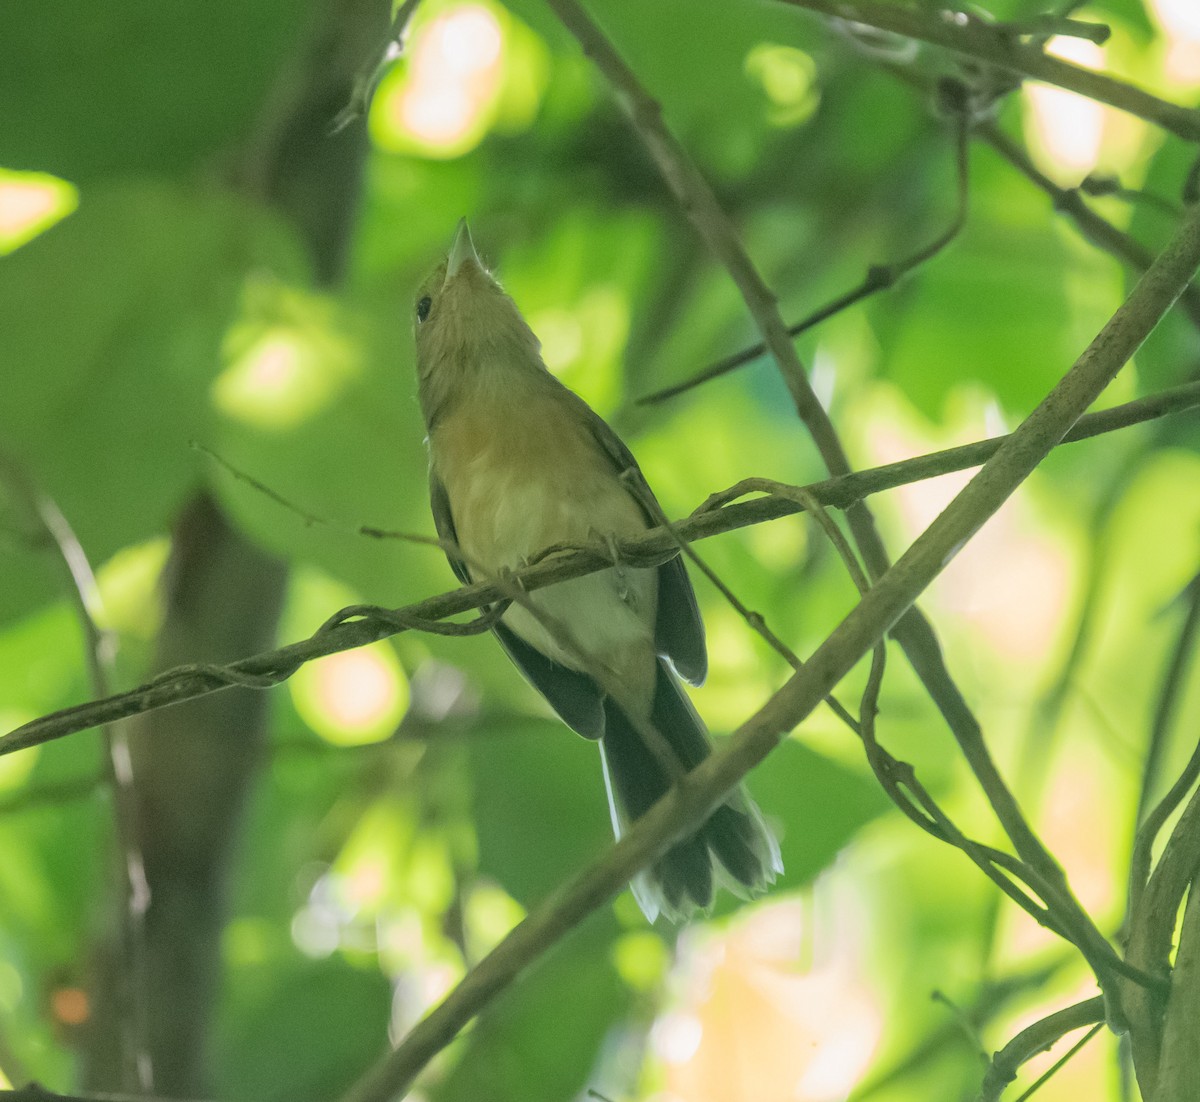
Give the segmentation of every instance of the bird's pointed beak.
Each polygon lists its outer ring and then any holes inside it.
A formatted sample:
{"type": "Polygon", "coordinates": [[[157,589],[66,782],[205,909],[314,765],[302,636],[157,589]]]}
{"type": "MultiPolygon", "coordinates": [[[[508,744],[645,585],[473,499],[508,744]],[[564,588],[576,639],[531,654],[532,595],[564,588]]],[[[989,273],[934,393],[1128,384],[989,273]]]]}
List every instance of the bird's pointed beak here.
{"type": "Polygon", "coordinates": [[[462,218],[458,223],[455,235],[448,257],[444,286],[454,278],[464,263],[469,260],[482,267],[474,246],[466,219],[462,218]]]}

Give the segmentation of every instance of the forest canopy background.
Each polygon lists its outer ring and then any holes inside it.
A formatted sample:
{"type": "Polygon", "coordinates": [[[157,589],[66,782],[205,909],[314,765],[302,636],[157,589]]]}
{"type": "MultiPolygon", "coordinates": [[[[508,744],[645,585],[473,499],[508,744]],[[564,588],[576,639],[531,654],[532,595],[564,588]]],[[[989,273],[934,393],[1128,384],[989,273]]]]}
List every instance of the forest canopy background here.
{"type": "MultiPolygon", "coordinates": [[[[388,12],[363,0],[222,0],[180,11],[147,1],[55,3],[9,5],[0,21],[0,731],[188,662],[225,662],[305,637],[345,605],[407,606],[453,586],[439,549],[361,534],[361,527],[431,535],[412,359],[411,295],[467,214],[480,250],[540,336],[547,365],[622,433],[673,519],[745,477],[803,486],[827,475],[770,356],[664,402],[638,402],[760,339],[744,300],[688,220],[605,81],[548,7],[534,0],[425,0],[415,9],[402,58],[373,71],[388,43],[388,12]],[[64,547],[86,555],[96,581],[64,567],[64,547]]],[[[0,1077],[67,1090],[152,1086],[160,1094],[236,1101],[338,1097],[524,915],[608,845],[610,827],[594,748],[569,735],[489,640],[411,633],[309,664],[269,695],[244,689],[0,758],[0,1077]]],[[[709,182],[790,322],[941,237],[959,218],[959,125],[942,79],[977,96],[962,229],[907,277],[798,337],[797,352],[858,469],[1006,432],[1060,379],[1176,229],[1194,147],[1152,122],[1042,84],[1025,85],[905,39],[856,32],[788,4],[605,0],[591,8],[709,182]],[[1105,220],[1146,262],[1106,240],[1072,203],[1105,220]]],[[[991,1051],[1045,1013],[1096,994],[1095,978],[1059,939],[1007,902],[961,853],[914,828],[887,802],[854,736],[826,709],[814,713],[749,779],[780,834],[787,871],[766,900],[678,929],[646,926],[627,892],[592,915],[430,1067],[418,1089],[431,1101],[577,1098],[883,1100],[972,1097],[991,1051]]],[[[1200,696],[1185,639],[1200,589],[1200,469],[1194,413],[1057,449],[921,600],[994,755],[1088,914],[1108,934],[1121,924],[1135,824],[1191,754],[1200,696]]],[[[801,659],[815,650],[859,597],[817,526],[792,516],[705,540],[696,550],[801,659]]],[[[1113,30],[1104,44],[1059,36],[1050,51],[1123,76],[1178,104],[1198,102],[1200,26],[1189,0],[1107,0],[1072,13],[1113,30]]],[[[1002,836],[927,694],[897,654],[881,687],[877,733],[968,834],[998,845],[1002,836]]],[[[791,668],[711,586],[696,577],[713,660],[696,705],[717,736],[735,729],[787,679],[791,668]]],[[[1195,312],[1182,302],[1102,397],[1110,407],[1196,378],[1195,312]]],[[[885,543],[898,556],[968,479],[965,472],[911,484],[871,499],[885,543]]],[[[1040,1099],[1124,1098],[1118,1040],[1103,1032],[1042,1089],[1040,1099]]],[[[1034,3],[989,1],[988,17],[1016,21],[1044,14],[1034,3]]],[[[865,662],[838,692],[848,705],[864,691],[865,662]]],[[[1067,1045],[1022,1073],[1030,1083],[1067,1045]]]]}

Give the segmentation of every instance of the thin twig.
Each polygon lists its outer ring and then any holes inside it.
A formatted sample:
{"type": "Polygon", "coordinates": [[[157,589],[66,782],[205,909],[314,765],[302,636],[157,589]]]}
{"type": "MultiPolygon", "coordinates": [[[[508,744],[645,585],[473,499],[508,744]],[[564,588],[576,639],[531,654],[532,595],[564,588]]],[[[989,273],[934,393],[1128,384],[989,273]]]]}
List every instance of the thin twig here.
{"type": "Polygon", "coordinates": [[[1043,15],[1024,20],[1012,20],[990,24],[994,29],[1010,35],[1043,39],[1055,37],[1068,37],[1082,39],[1102,46],[1111,36],[1111,29],[1107,24],[1086,22],[1059,16],[1043,15]]]}
{"type": "Polygon", "coordinates": [[[613,848],[528,914],[464,979],[345,1095],[344,1102],[387,1102],[407,1091],[420,1071],[489,1003],[559,939],[700,821],[805,717],[885,634],[954,556],[1015,491],[1117,373],[1169,307],[1200,264],[1200,213],[1197,209],[1067,375],[811,656],[808,662],[716,751],[668,792],[613,848]]]}
{"type": "Polygon", "coordinates": [[[1200,742],[1195,748],[1189,760],[1167,793],[1150,813],[1146,810],[1157,779],[1157,768],[1176,711],[1186,684],[1185,674],[1200,635],[1200,575],[1189,583],[1187,611],[1161,687],[1152,725],[1134,822],[1136,830],[1130,865],[1128,912],[1131,917],[1137,909],[1149,875],[1153,845],[1164,824],[1200,775],[1200,742]]]}
{"type": "Polygon", "coordinates": [[[1092,1040],[1104,1027],[1105,1023],[1099,1022],[1094,1025],[1025,1091],[1014,1102],[1026,1102],[1052,1078],[1092,1040]]]}
{"type": "MultiPolygon", "coordinates": [[[[478,618],[465,624],[440,624],[440,620],[503,601],[504,594],[492,585],[462,587],[392,612],[371,606],[354,606],[335,615],[311,638],[223,666],[193,665],[166,671],[150,683],[124,693],[57,711],[32,721],[0,738],[0,755],[37,745],[119,718],[143,713],[236,685],[267,689],[287,679],[306,661],[361,646],[413,629],[454,636],[481,633],[491,628],[491,617],[478,618]]],[[[878,492],[982,464],[1010,439],[1007,435],[812,484],[803,488],[824,506],[840,508],[878,492]]],[[[803,507],[787,497],[770,496],[717,508],[714,503],[746,493],[743,482],[708,500],[693,516],[675,525],[675,533],[690,542],[798,513],[803,507]]],[[[1200,406],[1200,381],[1084,417],[1063,440],[1073,442],[1200,406]]],[[[579,549],[514,572],[513,579],[529,591],[560,581],[597,571],[613,565],[593,549],[579,549]]],[[[632,565],[655,566],[678,552],[673,534],[653,529],[640,537],[620,543],[622,559],[632,565]]],[[[428,540],[444,550],[442,541],[428,540]]]]}
{"type": "MultiPolygon", "coordinates": [[[[1145,271],[1153,259],[1153,253],[1130,234],[1120,229],[1095,211],[1084,200],[1080,189],[1060,187],[1036,166],[1025,150],[993,122],[985,120],[978,123],[974,132],[1015,169],[1046,194],[1051,199],[1054,209],[1068,215],[1086,240],[1139,272],[1145,271]]],[[[1192,324],[1200,327],[1200,289],[1191,283],[1180,297],[1180,308],[1184,310],[1192,324]]]]}
{"type": "MultiPolygon", "coordinates": [[[[121,1017],[122,1071],[123,1085],[145,1091],[153,1090],[153,1069],[148,1040],[147,971],[145,917],[150,895],[139,837],[137,803],[127,734],[118,724],[102,726],[100,730],[106,752],[107,778],[112,796],[113,825],[120,871],[120,944],[124,962],[123,994],[127,1004],[121,1017]]],[[[100,699],[110,694],[116,659],[116,637],[98,625],[104,614],[97,581],[84,547],[55,501],[39,488],[14,459],[0,453],[0,469],[9,488],[43,530],[48,545],[56,550],[70,599],[84,636],[86,658],[93,694],[100,699]]]]}
{"type": "Polygon", "coordinates": [[[386,72],[404,55],[409,25],[421,0],[404,0],[395,10],[384,46],[378,52],[377,58],[360,72],[355,80],[350,100],[337,114],[330,125],[330,134],[337,134],[366,114],[375,91],[386,72]]]}
{"type": "Polygon", "coordinates": [[[129,1095],[100,1092],[85,1095],[63,1094],[48,1090],[35,1082],[31,1082],[21,1087],[0,1090],[0,1102],[183,1102],[178,1099],[157,1098],[148,1094],[129,1095]]]}
{"type": "MultiPolygon", "coordinates": [[[[778,311],[776,301],[747,254],[730,219],[725,214],[706,180],[662,120],[661,108],[577,0],[547,0],[552,9],[608,79],[663,178],[702,237],[730,275],[773,356],[798,413],[831,475],[849,474],[850,462],[830,418],[814,393],[778,311]]],[[[1111,947],[1070,891],[1064,872],[1026,820],[1016,800],[992,758],[979,723],[949,671],[941,647],[930,623],[914,606],[907,606],[890,630],[946,722],[993,811],[1023,861],[1052,889],[1048,904],[1061,913],[1063,925],[1091,962],[1116,959],[1111,947]]],[[[880,578],[889,570],[889,558],[870,511],[860,503],[846,509],[847,521],[871,577],[880,578]]]]}
{"type": "MultiPolygon", "coordinates": [[[[905,259],[889,265],[872,265],[859,285],[836,298],[787,328],[788,336],[796,338],[837,314],[879,292],[894,286],[900,279],[936,256],[957,237],[965,224],[969,207],[969,171],[968,140],[969,130],[965,114],[955,115],[956,207],[950,222],[938,236],[905,259]]],[[[686,380],[652,392],[638,399],[639,406],[657,404],[731,372],[763,355],[768,349],[763,341],[718,360],[686,380]]]]}
{"type": "MultiPolygon", "coordinates": [[[[1175,827],[1131,917],[1126,958],[1137,967],[1155,976],[1168,977],[1170,973],[1170,954],[1180,906],[1188,889],[1200,870],[1200,794],[1194,793],[1175,827]]],[[[1129,1020],[1131,1048],[1139,1084],[1145,1097],[1153,1097],[1161,1050],[1161,1023],[1165,1000],[1161,991],[1130,985],[1124,991],[1123,1006],[1129,1020]]]]}
{"type": "Polygon", "coordinates": [[[1134,85],[1104,73],[1082,67],[1049,54],[1034,45],[1026,45],[1005,34],[1002,26],[993,26],[960,12],[930,11],[871,0],[781,0],[786,3],[850,24],[859,24],[939,46],[1014,75],[1061,87],[1141,118],[1190,141],[1200,141],[1200,112],[1162,99],[1134,85]]]}
{"type": "Polygon", "coordinates": [[[1023,1030],[995,1054],[980,1089],[978,1102],[997,1102],[1006,1087],[1014,1081],[1022,1065],[1042,1052],[1049,1050],[1066,1034],[1096,1023],[1103,1024],[1105,1015],[1105,999],[1098,996],[1083,1001],[1049,1015],[1023,1030]]]}
{"type": "MultiPolygon", "coordinates": [[[[696,566],[746,623],[753,630],[795,670],[802,668],[802,661],[769,626],[761,613],[748,608],[716,572],[678,531],[676,526],[667,517],[651,494],[640,493],[636,482],[629,480],[629,490],[636,494],[657,525],[674,537],[681,552],[696,566]]],[[[851,713],[831,694],[826,702],[832,711],[854,732],[858,733],[858,724],[851,713]]],[[[820,514],[836,529],[821,506],[809,495],[807,503],[798,497],[792,498],[815,517],[820,514]]],[[[800,495],[803,491],[774,482],[771,493],[782,489],[800,495]]],[[[853,562],[853,555],[847,545],[845,549],[853,562]]],[[[854,562],[854,570],[859,571],[858,565],[854,562]]]]}

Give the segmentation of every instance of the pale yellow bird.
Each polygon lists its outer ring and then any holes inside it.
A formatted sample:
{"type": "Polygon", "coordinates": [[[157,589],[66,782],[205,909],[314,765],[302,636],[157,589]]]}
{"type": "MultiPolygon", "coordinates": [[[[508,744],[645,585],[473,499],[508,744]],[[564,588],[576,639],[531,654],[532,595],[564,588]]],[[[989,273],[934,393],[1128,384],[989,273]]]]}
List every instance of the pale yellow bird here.
{"type": "MultiPolygon", "coordinates": [[[[550,545],[595,543],[636,535],[655,524],[644,502],[653,500],[633,456],[603,420],[545,369],[538,340],[513,302],[479,260],[463,219],[448,256],[424,283],[416,296],[415,315],[419,396],[428,434],[432,509],[440,536],[461,548],[463,559],[449,558],[462,581],[472,581],[472,569],[492,575],[518,568],[550,545]]],[[[645,813],[669,788],[671,776],[648,743],[655,728],[684,772],[710,754],[708,735],[675,675],[699,685],[708,671],[704,629],[682,556],[654,569],[616,567],[530,593],[532,609],[513,603],[494,630],[511,659],[573,730],[600,743],[613,826],[619,836],[625,824],[645,813]]],[[[740,789],[710,816],[698,833],[679,842],[632,885],[639,904],[652,922],[660,912],[675,919],[711,904],[717,880],[743,895],[760,893],[782,868],[777,844],[748,795],[740,789]]]]}

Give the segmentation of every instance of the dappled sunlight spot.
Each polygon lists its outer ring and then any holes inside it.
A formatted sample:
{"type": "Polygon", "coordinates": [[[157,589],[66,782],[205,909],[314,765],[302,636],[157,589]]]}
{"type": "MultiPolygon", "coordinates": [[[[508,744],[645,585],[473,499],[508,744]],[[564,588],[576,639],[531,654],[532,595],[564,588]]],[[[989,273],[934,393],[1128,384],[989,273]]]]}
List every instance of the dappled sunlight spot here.
{"type": "MultiPolygon", "coordinates": [[[[1021,496],[1010,500],[988,521],[938,577],[930,591],[935,600],[974,629],[998,655],[1026,667],[1041,663],[1053,652],[1072,596],[1072,560],[1065,543],[1035,525],[1030,504],[1021,496]]],[[[994,421],[992,402],[964,415],[952,431],[933,434],[898,400],[881,402],[871,413],[867,437],[873,462],[892,463],[1004,431],[1004,426],[994,421]]],[[[924,531],[976,474],[968,469],[904,485],[889,493],[889,501],[895,504],[908,542],[924,531]]]]}
{"type": "MultiPolygon", "coordinates": [[[[31,774],[40,754],[40,747],[34,746],[9,754],[0,756],[0,792],[16,789],[23,785],[31,774]]],[[[36,713],[14,709],[0,709],[0,732],[8,732],[36,718],[36,713]]]]}
{"type": "Polygon", "coordinates": [[[563,309],[551,309],[532,316],[530,326],[538,335],[541,342],[543,359],[548,369],[555,374],[559,374],[580,356],[584,348],[584,335],[582,326],[574,313],[563,309]]]}
{"type": "Polygon", "coordinates": [[[961,557],[962,562],[953,564],[946,573],[947,584],[958,599],[949,602],[966,620],[976,625],[992,647],[1007,659],[1026,661],[1033,655],[1039,662],[1048,656],[1068,608],[1073,583],[1070,559],[1065,549],[1052,540],[1013,522],[1013,509],[1005,508],[983,529],[961,557]]]}
{"type": "Polygon", "coordinates": [[[168,557],[170,545],[166,538],[158,538],[121,549],[98,569],[97,578],[104,618],[103,626],[122,635],[147,640],[153,638],[161,620],[161,593],[159,582],[168,557]]]}
{"type": "Polygon", "coordinates": [[[24,992],[24,985],[20,972],[8,961],[0,960],[0,1012],[8,1014],[16,1010],[22,999],[24,992]]]}
{"type": "Polygon", "coordinates": [[[306,906],[297,911],[291,923],[290,932],[293,943],[304,955],[312,959],[323,959],[329,957],[338,949],[340,942],[340,929],[335,917],[325,909],[311,906],[306,906]]]}
{"type": "Polygon", "coordinates": [[[1194,87],[1200,84],[1200,5],[1194,0],[1150,0],[1148,7],[1160,26],[1167,43],[1165,62],[1166,75],[1172,82],[1185,87],[1194,87]]]}
{"type": "Polygon", "coordinates": [[[747,75],[760,85],[768,102],[767,116],[772,125],[783,127],[800,125],[812,117],[821,101],[815,61],[810,55],[795,47],[770,43],[759,43],[747,53],[744,65],[747,75]]]}
{"type": "Polygon", "coordinates": [[[246,917],[233,919],[226,926],[222,935],[223,956],[227,965],[233,969],[264,964],[272,955],[273,947],[278,943],[278,932],[273,922],[260,918],[246,917]]]}
{"type": "Polygon", "coordinates": [[[370,646],[327,656],[305,665],[289,682],[297,711],[309,726],[326,741],[342,747],[378,742],[390,736],[407,709],[409,698],[408,684],[395,653],[385,640],[370,646]]]}
{"type": "Polygon", "coordinates": [[[300,334],[283,330],[269,332],[218,376],[213,385],[213,398],[218,409],[233,418],[265,428],[279,429],[293,426],[305,420],[323,406],[328,392],[312,349],[300,334]]]}
{"type": "Polygon", "coordinates": [[[211,396],[215,407],[226,416],[262,429],[278,431],[294,427],[322,411],[361,370],[360,354],[353,340],[345,333],[339,305],[325,295],[287,286],[269,278],[251,277],[243,289],[240,317],[226,333],[222,348],[223,370],[212,383],[211,396]]]}
{"type": "Polygon", "coordinates": [[[464,923],[469,945],[473,953],[480,956],[489,951],[525,917],[525,911],[517,901],[497,885],[481,881],[472,887],[466,901],[464,913],[464,923]]]}
{"type": "Polygon", "coordinates": [[[390,913],[378,925],[381,961],[393,980],[393,994],[389,1033],[393,1043],[398,1043],[425,1013],[444,998],[463,977],[465,969],[457,949],[444,935],[413,908],[390,913]]]}
{"type": "MultiPolygon", "coordinates": [[[[1093,168],[1097,160],[1103,135],[1105,108],[1100,103],[1064,89],[1048,85],[1029,83],[1023,87],[1030,109],[1027,115],[1026,130],[1033,152],[1053,167],[1086,173],[1093,168]]],[[[1081,39],[1056,37],[1047,44],[1046,52],[1089,68],[1102,68],[1105,59],[1102,46],[1081,39]]]]}
{"type": "MultiPolygon", "coordinates": [[[[1075,733],[1055,757],[1037,828],[1040,838],[1068,874],[1072,891],[1086,911],[1104,924],[1105,917],[1116,917],[1124,887],[1113,873],[1127,843],[1123,836],[1123,822],[1112,810],[1123,806],[1128,797],[1128,778],[1123,776],[1124,762],[1115,763],[1089,731],[1075,733]]],[[[1008,946],[1018,959],[1027,959],[1031,954],[1046,951],[1058,944],[1057,937],[1021,912],[1014,910],[1008,946]]]]}
{"type": "Polygon", "coordinates": [[[0,168],[0,255],[9,254],[69,215],[77,208],[79,200],[78,190],[68,182],[45,173],[12,171],[0,168]]]}
{"type": "Polygon", "coordinates": [[[771,680],[783,667],[782,659],[769,658],[764,661],[760,654],[757,635],[737,611],[722,601],[706,611],[705,618],[711,674],[705,684],[691,692],[697,707],[712,730],[734,729],[770,690],[771,680]]]}
{"type": "Polygon", "coordinates": [[[489,6],[469,2],[444,10],[414,30],[409,50],[407,68],[399,67],[382,81],[371,116],[372,135],[383,148],[393,151],[413,151],[436,157],[457,157],[475,146],[487,130],[502,85],[505,37],[500,21],[489,6]]]}
{"type": "Polygon", "coordinates": [[[686,1064],[696,1056],[704,1035],[703,1023],[695,1014],[681,1012],[670,1012],[656,1021],[651,1033],[651,1043],[658,1058],[667,1064],[675,1066],[686,1064]]]}
{"type": "Polygon", "coordinates": [[[868,1066],[882,1032],[882,1014],[876,1000],[854,973],[853,961],[861,949],[847,933],[854,923],[842,927],[831,950],[806,967],[799,966],[812,935],[806,929],[803,905],[792,900],[753,907],[722,933],[694,928],[683,943],[678,971],[683,990],[679,1003],[659,1019],[652,1033],[653,1050],[664,1065],[666,1095],[698,1102],[751,1098],[759,1102],[832,1102],[845,1097],[868,1066]]]}
{"type": "Polygon", "coordinates": [[[625,294],[616,285],[592,285],[567,307],[546,309],[529,315],[530,326],[541,340],[543,358],[547,368],[603,415],[611,410],[620,398],[620,361],[625,349],[630,325],[629,303],[625,294]]]}
{"type": "Polygon", "coordinates": [[[660,936],[648,930],[637,930],[621,936],[614,945],[612,954],[614,966],[625,984],[633,991],[651,991],[657,989],[670,966],[670,951],[660,936]]]}
{"type": "Polygon", "coordinates": [[[787,518],[773,523],[756,525],[745,530],[748,541],[752,549],[755,561],[765,569],[774,573],[783,573],[797,570],[803,562],[808,544],[808,528],[799,519],[787,518]]]}

